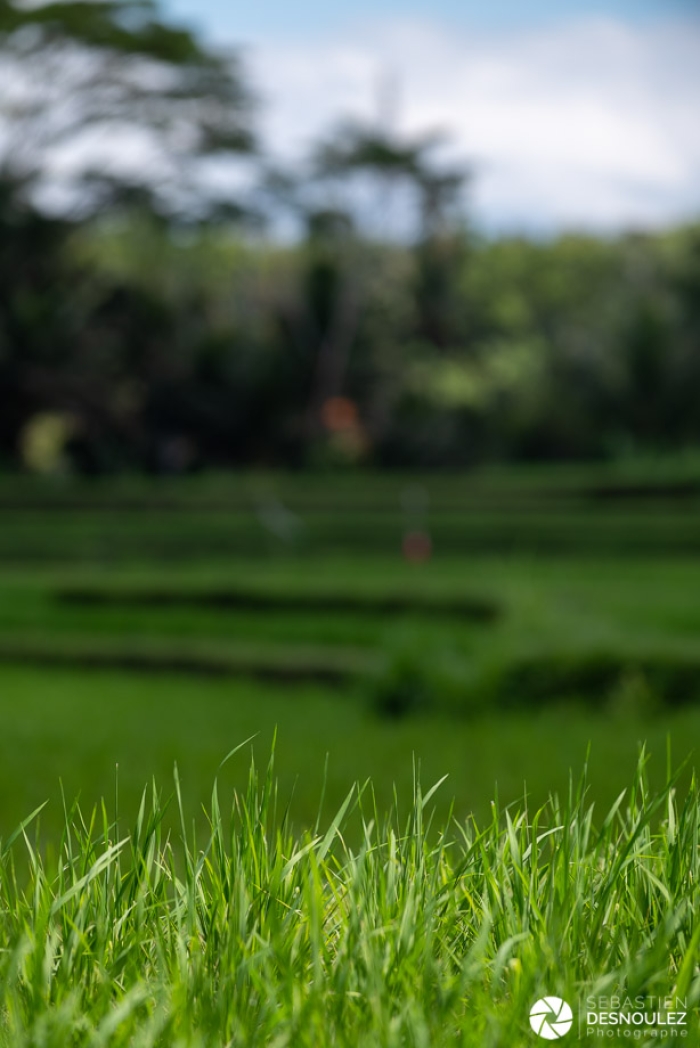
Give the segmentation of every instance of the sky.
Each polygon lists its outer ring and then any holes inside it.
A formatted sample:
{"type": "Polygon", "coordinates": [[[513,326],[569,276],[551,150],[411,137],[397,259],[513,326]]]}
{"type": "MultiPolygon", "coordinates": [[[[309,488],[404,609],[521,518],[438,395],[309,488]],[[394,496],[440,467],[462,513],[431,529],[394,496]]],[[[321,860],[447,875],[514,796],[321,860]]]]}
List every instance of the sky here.
{"type": "Polygon", "coordinates": [[[467,209],[474,223],[488,231],[551,233],[570,228],[612,233],[621,229],[656,228],[700,217],[700,0],[431,0],[355,0],[352,5],[313,0],[257,0],[256,4],[237,5],[221,0],[165,0],[164,11],[199,28],[213,45],[240,45],[249,79],[261,102],[259,122],[267,148],[283,161],[301,156],[313,140],[340,118],[390,121],[397,133],[411,135],[436,129],[445,132],[450,152],[472,170],[467,209]]]}

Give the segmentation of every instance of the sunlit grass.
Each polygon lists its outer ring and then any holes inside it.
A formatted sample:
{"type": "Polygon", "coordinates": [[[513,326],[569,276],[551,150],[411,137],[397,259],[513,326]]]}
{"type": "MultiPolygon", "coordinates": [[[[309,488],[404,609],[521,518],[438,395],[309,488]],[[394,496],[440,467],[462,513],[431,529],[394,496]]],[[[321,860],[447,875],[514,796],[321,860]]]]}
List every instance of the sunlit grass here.
{"type": "Polygon", "coordinates": [[[533,1041],[527,1018],[531,1003],[543,994],[557,994],[575,1004],[584,993],[685,997],[690,1013],[700,999],[697,909],[700,891],[700,798],[696,782],[680,797],[671,779],[660,792],[649,790],[642,754],[633,783],[607,812],[595,812],[587,798],[586,776],[536,811],[524,802],[501,811],[495,798],[490,821],[449,819],[442,830],[430,822],[434,790],[423,791],[416,780],[410,812],[378,808],[370,782],[354,787],[335,815],[296,835],[286,817],[286,798],[278,796],[272,761],[261,775],[252,765],[246,788],[226,794],[215,783],[207,809],[207,832],[198,837],[185,815],[176,774],[172,802],[180,831],[164,831],[165,805],[156,787],[146,791],[133,826],[125,828],[111,799],[90,812],[69,808],[61,841],[40,847],[34,823],[27,821],[0,849],[0,1040],[9,1046],[75,1046],[326,1045],[528,1045],[533,1041]]]}

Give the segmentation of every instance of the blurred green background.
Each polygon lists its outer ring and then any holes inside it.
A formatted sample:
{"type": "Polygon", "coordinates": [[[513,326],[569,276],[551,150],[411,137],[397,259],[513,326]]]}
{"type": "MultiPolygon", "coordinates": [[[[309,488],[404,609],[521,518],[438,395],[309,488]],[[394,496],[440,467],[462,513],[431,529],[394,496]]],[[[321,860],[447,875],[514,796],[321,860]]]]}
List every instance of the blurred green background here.
{"type": "MultiPolygon", "coordinates": [[[[253,735],[256,759],[265,764],[276,728],[281,793],[298,823],[315,820],[326,775],[324,812],[331,813],[355,779],[372,776],[380,805],[391,800],[394,783],[408,800],[416,761],[427,784],[449,773],[438,809],[443,819],[454,796],[457,815],[487,815],[495,784],[504,803],[529,793],[537,803],[568,784],[569,769],[581,770],[590,745],[592,795],[606,803],[623,789],[643,741],[653,753],[652,777],[661,782],[666,774],[668,745],[675,765],[695,751],[700,735],[698,499],[677,494],[681,476],[692,492],[694,464],[690,458],[665,469],[534,467],[477,471],[467,476],[209,474],[188,478],[98,480],[7,478],[3,483],[2,582],[0,589],[0,791],[4,832],[45,797],[55,798],[43,821],[60,820],[57,783],[87,801],[114,794],[117,767],[122,810],[133,810],[139,791],[153,774],[167,793],[177,761],[194,814],[207,797],[219,763],[229,749],[253,735]],[[405,504],[421,496],[423,533],[433,543],[430,559],[410,560],[405,504]],[[271,530],[266,510],[272,502],[295,524],[292,537],[271,530]],[[644,475],[653,490],[642,495],[644,475]]],[[[227,784],[246,772],[247,757],[222,772],[227,784]]]]}
{"type": "MultiPolygon", "coordinates": [[[[629,780],[641,743],[649,743],[656,780],[696,749],[700,734],[700,227],[694,220],[655,232],[561,233],[548,238],[486,237],[465,216],[468,166],[447,162],[434,135],[402,136],[389,124],[340,123],[313,144],[304,160],[280,170],[259,142],[253,94],[241,62],[164,19],[156,6],[119,2],[0,6],[0,60],[13,85],[0,118],[0,836],[48,796],[44,828],[60,824],[59,778],[68,797],[111,798],[129,812],[152,774],[167,792],[177,761],[195,818],[225,753],[251,735],[259,763],[266,763],[276,730],[281,794],[298,824],[337,807],[353,781],[371,776],[379,804],[445,775],[438,815],[487,814],[495,783],[504,804],[527,793],[539,803],[590,756],[592,796],[608,804],[629,780]],[[87,162],[86,128],[122,135],[149,148],[137,170],[87,162]],[[380,235],[366,217],[398,199],[407,217],[396,236],[380,235]],[[246,164],[246,188],[230,173],[246,164]]],[[[248,767],[244,756],[221,773],[230,784],[248,767]]]]}

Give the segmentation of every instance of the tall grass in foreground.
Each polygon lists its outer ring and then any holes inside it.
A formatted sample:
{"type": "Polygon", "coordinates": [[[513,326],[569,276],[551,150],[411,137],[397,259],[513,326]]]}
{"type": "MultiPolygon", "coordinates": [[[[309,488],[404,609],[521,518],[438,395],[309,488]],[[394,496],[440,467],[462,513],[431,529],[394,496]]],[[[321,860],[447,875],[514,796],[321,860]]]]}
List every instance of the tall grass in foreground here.
{"type": "MultiPolygon", "coordinates": [[[[672,780],[662,794],[649,795],[642,756],[634,783],[607,813],[595,814],[586,801],[585,776],[564,801],[553,798],[542,810],[500,810],[496,801],[488,825],[454,822],[442,832],[428,825],[432,789],[423,795],[417,783],[410,813],[376,812],[370,784],[354,790],[330,823],[295,837],[278,806],[272,764],[261,778],[252,765],[247,790],[223,801],[214,785],[206,840],[197,841],[182,819],[181,840],[169,840],[163,829],[164,806],[155,789],[144,798],[133,829],[125,833],[106,805],[86,817],[76,806],[68,811],[60,848],[41,847],[29,819],[0,849],[0,1043],[15,1046],[188,1046],[411,1045],[520,1046],[537,1042],[527,1023],[530,1005],[543,994],[559,994],[574,1005],[581,994],[680,995],[692,1010],[700,999],[698,899],[700,895],[700,796],[694,781],[686,797],[677,798],[672,780]]],[[[689,1045],[700,1039],[698,1024],[691,1020],[689,1045]]],[[[576,1025],[563,1044],[579,1043],[576,1025]]],[[[176,775],[174,804],[181,802],[176,775]]]]}

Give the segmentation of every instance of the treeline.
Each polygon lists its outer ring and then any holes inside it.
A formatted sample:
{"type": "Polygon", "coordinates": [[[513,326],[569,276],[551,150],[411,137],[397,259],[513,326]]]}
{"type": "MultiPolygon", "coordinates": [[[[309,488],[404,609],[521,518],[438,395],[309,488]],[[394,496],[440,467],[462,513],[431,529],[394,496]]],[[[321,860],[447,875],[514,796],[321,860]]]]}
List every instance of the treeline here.
{"type": "Polygon", "coordinates": [[[700,441],[700,227],[606,240],[574,235],[543,243],[516,239],[480,240],[464,219],[465,169],[444,164],[436,137],[403,138],[380,126],[340,124],[293,172],[278,169],[255,138],[255,107],[236,56],[215,54],[191,33],[163,22],[155,4],[124,0],[30,5],[0,0],[0,69],[9,87],[0,117],[0,455],[3,466],[96,473],[125,470],[181,472],[207,466],[280,465],[464,466],[488,459],[586,458],[682,448],[700,441]],[[90,135],[115,147],[97,166],[67,167],[66,156],[79,156],[90,135]],[[249,173],[245,193],[235,188],[241,163],[249,173]],[[120,153],[139,162],[119,166],[120,153]]]}
{"type": "Polygon", "coordinates": [[[490,243],[455,229],[413,247],[372,242],[335,223],[316,224],[303,242],[285,248],[210,230],[178,232],[150,218],[78,227],[17,212],[1,215],[0,320],[3,334],[0,367],[0,435],[4,462],[93,473],[129,469],[177,472],[213,465],[285,465],[464,466],[488,459],[600,458],[639,451],[679,449],[700,440],[700,228],[606,241],[571,235],[543,244],[508,238],[490,243]]]}

